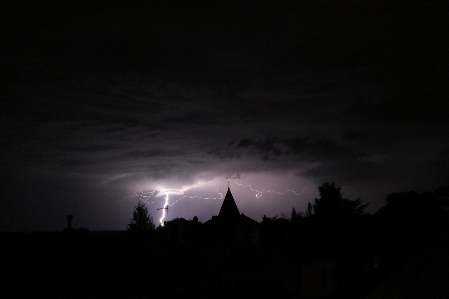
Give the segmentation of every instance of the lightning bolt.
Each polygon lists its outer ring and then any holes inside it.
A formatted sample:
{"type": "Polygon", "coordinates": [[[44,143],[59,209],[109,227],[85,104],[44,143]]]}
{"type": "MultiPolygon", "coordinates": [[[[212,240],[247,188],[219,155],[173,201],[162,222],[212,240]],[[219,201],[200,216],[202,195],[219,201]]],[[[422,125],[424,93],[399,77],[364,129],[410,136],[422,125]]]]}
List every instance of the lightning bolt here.
{"type": "Polygon", "coordinates": [[[164,224],[164,220],[166,215],[166,211],[169,204],[169,193],[166,193],[165,197],[165,201],[162,211],[162,217],[160,219],[160,224],[163,228],[164,224]]]}
{"type": "Polygon", "coordinates": [[[172,206],[178,202],[185,198],[188,198],[193,199],[193,198],[209,200],[219,200],[224,198],[222,193],[218,191],[218,187],[217,190],[217,195],[218,193],[219,197],[208,197],[192,196],[188,196],[186,195],[180,198],[171,204],[170,206],[172,206]]]}
{"type": "Polygon", "coordinates": [[[268,193],[277,194],[283,195],[290,192],[296,196],[302,195],[304,193],[308,186],[305,187],[302,191],[303,192],[298,193],[293,190],[288,190],[281,192],[270,190],[258,190],[251,187],[253,186],[249,185],[245,185],[238,183],[234,181],[234,183],[240,186],[245,188],[249,188],[251,191],[256,193],[256,198],[260,198],[262,197],[264,193],[268,193]]]}
{"type": "Polygon", "coordinates": [[[153,199],[165,195],[165,200],[163,206],[160,210],[162,210],[162,215],[159,221],[161,226],[164,226],[164,220],[167,214],[167,209],[183,199],[188,198],[192,199],[195,198],[209,200],[219,200],[224,198],[222,193],[218,191],[218,187],[217,190],[218,197],[211,197],[191,196],[185,195],[178,199],[174,202],[170,204],[169,201],[169,194],[175,194],[182,195],[183,191],[176,189],[165,189],[160,191],[156,190],[150,191],[142,191],[134,195],[141,201],[145,203],[152,204],[156,203],[161,204],[163,203],[159,201],[150,201],[153,199]]]}
{"type": "MultiPolygon", "coordinates": [[[[149,191],[141,191],[140,193],[136,193],[135,196],[145,203],[149,203],[153,204],[155,203],[162,204],[162,202],[155,201],[151,201],[158,197],[165,195],[165,200],[163,204],[163,208],[159,208],[162,210],[162,215],[159,221],[161,226],[164,227],[164,220],[167,214],[167,209],[182,200],[186,198],[193,199],[218,200],[222,200],[224,197],[222,193],[218,191],[217,187],[217,196],[213,197],[209,197],[195,196],[184,195],[182,190],[176,189],[165,189],[158,192],[157,190],[149,191]],[[183,195],[182,197],[170,204],[169,201],[169,194],[174,194],[183,195]]],[[[246,185],[238,183],[234,181],[236,185],[246,188],[248,188],[255,193],[256,198],[261,198],[265,192],[266,193],[271,194],[271,200],[273,194],[283,195],[287,193],[291,193],[296,196],[300,196],[304,193],[308,186],[307,186],[299,193],[293,190],[287,190],[282,192],[278,191],[268,190],[263,190],[254,189],[250,184],[246,185]]]]}

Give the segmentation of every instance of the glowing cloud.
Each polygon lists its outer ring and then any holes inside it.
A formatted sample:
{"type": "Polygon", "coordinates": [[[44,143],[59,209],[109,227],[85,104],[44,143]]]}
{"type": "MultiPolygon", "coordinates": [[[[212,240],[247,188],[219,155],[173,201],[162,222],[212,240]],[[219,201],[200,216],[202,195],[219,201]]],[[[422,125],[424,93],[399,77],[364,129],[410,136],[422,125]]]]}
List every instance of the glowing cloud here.
{"type": "Polygon", "coordinates": [[[178,189],[164,189],[160,191],[159,191],[155,197],[159,197],[164,195],[173,194],[182,195],[184,194],[184,190],[178,189]]]}

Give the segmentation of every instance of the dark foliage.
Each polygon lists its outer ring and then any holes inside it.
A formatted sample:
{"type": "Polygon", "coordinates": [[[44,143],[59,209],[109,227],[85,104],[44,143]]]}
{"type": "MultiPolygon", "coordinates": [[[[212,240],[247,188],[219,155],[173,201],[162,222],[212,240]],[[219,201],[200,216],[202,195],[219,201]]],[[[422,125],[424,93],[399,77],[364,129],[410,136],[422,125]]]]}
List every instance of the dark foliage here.
{"type": "Polygon", "coordinates": [[[375,214],[378,228],[379,246],[379,250],[382,257],[384,265],[389,266],[401,265],[412,253],[426,244],[433,238],[439,235],[445,227],[444,220],[444,214],[439,204],[439,200],[445,195],[444,188],[440,188],[433,193],[419,193],[414,191],[389,194],[386,199],[387,205],[383,207],[375,214]]]}
{"type": "Polygon", "coordinates": [[[198,221],[198,219],[196,216],[191,220],[187,220],[183,218],[176,218],[170,221],[166,221],[163,227],[159,225],[156,230],[157,240],[163,242],[188,243],[198,241],[199,228],[203,222],[198,221]]]}
{"type": "Polygon", "coordinates": [[[133,213],[133,217],[127,227],[128,230],[133,232],[137,232],[154,231],[155,229],[155,225],[154,225],[152,216],[149,213],[147,208],[144,204],[139,201],[137,206],[134,209],[133,213]]]}
{"type": "Polygon", "coordinates": [[[361,200],[360,198],[353,200],[348,199],[344,199],[341,192],[341,187],[335,185],[335,183],[329,183],[327,182],[319,187],[320,198],[315,199],[313,206],[314,215],[319,216],[336,218],[334,217],[342,217],[356,214],[360,215],[364,213],[364,209],[369,205],[367,204],[361,204],[361,200]]]}
{"type": "Polygon", "coordinates": [[[284,214],[281,214],[281,217],[276,216],[272,217],[267,217],[265,214],[262,218],[261,227],[261,244],[267,249],[273,249],[280,246],[284,246],[289,238],[290,230],[290,219],[286,218],[284,214]]]}

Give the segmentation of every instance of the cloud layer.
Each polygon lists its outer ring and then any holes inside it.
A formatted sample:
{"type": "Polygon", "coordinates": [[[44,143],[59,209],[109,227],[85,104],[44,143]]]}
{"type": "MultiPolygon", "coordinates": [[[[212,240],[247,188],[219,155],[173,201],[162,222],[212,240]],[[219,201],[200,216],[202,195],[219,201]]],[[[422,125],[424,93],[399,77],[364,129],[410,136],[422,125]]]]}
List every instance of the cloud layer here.
{"type": "MultiPolygon", "coordinates": [[[[188,189],[208,197],[225,188],[228,180],[261,187],[274,183],[273,188],[302,190],[308,185],[305,196],[253,202],[253,192],[236,189],[247,212],[257,217],[287,211],[293,206],[302,207],[316,195],[318,184],[333,180],[352,196],[376,202],[369,207],[375,211],[388,193],[410,189],[429,190],[447,183],[449,161],[448,156],[447,88],[442,79],[448,64],[438,23],[446,22],[440,0],[429,3],[393,1],[361,3],[357,1],[330,3],[312,1],[269,3],[238,2],[232,3],[123,3],[114,1],[105,5],[97,3],[57,3],[50,7],[29,2],[23,5],[3,4],[5,30],[1,34],[2,100],[0,112],[2,125],[1,172],[3,185],[1,189],[2,230],[58,230],[65,225],[65,214],[72,213],[92,229],[123,229],[135,203],[134,192],[159,188],[188,189]]],[[[204,222],[220,205],[192,199],[183,203],[170,217],[189,217],[197,213],[204,222]]]]}

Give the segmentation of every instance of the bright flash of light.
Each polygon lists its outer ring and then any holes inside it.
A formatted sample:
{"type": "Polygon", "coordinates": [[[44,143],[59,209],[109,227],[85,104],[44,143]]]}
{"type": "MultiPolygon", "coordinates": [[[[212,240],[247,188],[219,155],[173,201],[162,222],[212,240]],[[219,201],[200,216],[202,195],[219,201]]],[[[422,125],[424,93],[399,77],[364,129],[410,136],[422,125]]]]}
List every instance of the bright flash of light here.
{"type": "Polygon", "coordinates": [[[169,204],[168,205],[169,199],[169,193],[165,193],[165,201],[164,205],[162,209],[162,217],[160,219],[160,224],[163,228],[164,224],[164,219],[166,215],[167,208],[169,204]]]}
{"type": "MultiPolygon", "coordinates": [[[[164,220],[167,216],[168,208],[174,205],[180,201],[186,198],[193,199],[216,200],[222,200],[224,197],[222,193],[218,191],[218,188],[216,189],[217,195],[209,197],[184,195],[185,190],[179,189],[164,189],[149,191],[143,191],[134,195],[139,198],[139,200],[149,204],[163,204],[163,208],[158,208],[158,210],[162,210],[162,214],[159,220],[161,226],[164,227],[164,220]],[[172,203],[169,203],[169,196],[170,194],[182,196],[172,203]],[[165,200],[166,201],[162,202],[154,199],[162,197],[163,195],[165,200]]],[[[305,187],[301,192],[297,192],[293,190],[278,191],[270,190],[259,190],[255,189],[250,185],[246,185],[238,183],[234,181],[235,184],[245,188],[249,188],[252,192],[256,192],[255,193],[256,198],[261,198],[265,194],[270,194],[272,199],[272,194],[277,194],[282,195],[290,193],[296,196],[300,196],[304,193],[308,186],[305,187]]]]}
{"type": "Polygon", "coordinates": [[[179,195],[183,195],[184,191],[180,189],[163,189],[159,191],[158,190],[148,191],[142,191],[134,195],[141,201],[148,204],[163,204],[163,208],[159,208],[156,210],[162,210],[162,215],[159,221],[161,226],[164,226],[164,220],[166,216],[168,211],[168,207],[170,207],[174,205],[182,199],[187,198],[193,199],[193,198],[209,200],[218,200],[224,198],[222,193],[218,191],[217,187],[217,194],[220,196],[212,197],[190,196],[185,195],[175,201],[171,205],[169,202],[169,194],[179,195]],[[154,199],[165,195],[165,199],[164,203],[158,201],[154,201],[154,199]]]}
{"type": "Polygon", "coordinates": [[[288,190],[281,192],[270,190],[261,190],[253,189],[251,185],[245,185],[238,183],[234,181],[234,183],[242,187],[249,188],[251,191],[256,193],[256,198],[261,198],[264,193],[278,194],[283,195],[287,193],[291,193],[295,195],[296,196],[302,195],[304,193],[308,186],[305,187],[302,191],[303,192],[298,193],[292,190],[288,190]]]}
{"type": "Polygon", "coordinates": [[[172,194],[183,195],[184,193],[184,191],[180,189],[164,189],[160,191],[155,196],[155,197],[159,197],[167,194],[172,194]]]}

